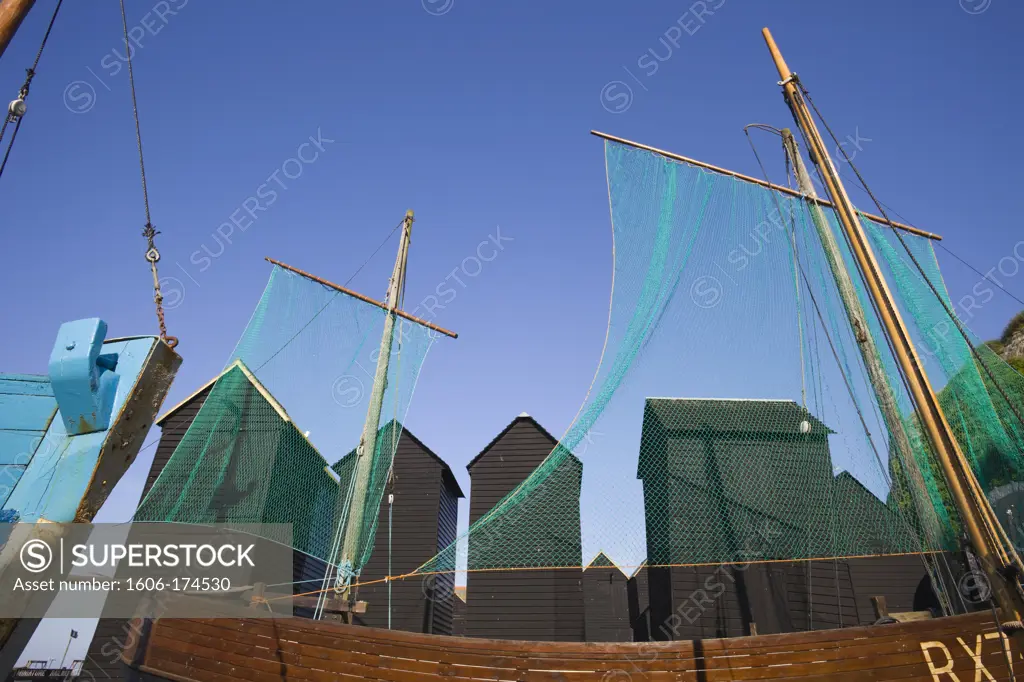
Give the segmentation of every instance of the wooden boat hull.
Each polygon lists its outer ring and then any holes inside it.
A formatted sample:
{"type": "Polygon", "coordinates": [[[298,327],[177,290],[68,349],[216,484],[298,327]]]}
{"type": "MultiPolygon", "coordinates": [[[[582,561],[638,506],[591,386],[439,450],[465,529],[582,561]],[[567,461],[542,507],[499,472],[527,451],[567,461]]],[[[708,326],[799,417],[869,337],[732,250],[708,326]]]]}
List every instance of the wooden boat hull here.
{"type": "Polygon", "coordinates": [[[648,680],[720,681],[731,680],[816,680],[834,682],[885,680],[960,682],[1011,679],[1010,670],[1024,674],[1020,644],[999,633],[990,612],[909,623],[726,639],[641,643],[543,643],[432,636],[297,619],[265,620],[159,620],[141,624],[139,634],[124,652],[124,661],[141,679],[198,682],[309,680],[382,680],[402,682],[493,680],[530,682],[543,680],[621,682],[648,680]]]}

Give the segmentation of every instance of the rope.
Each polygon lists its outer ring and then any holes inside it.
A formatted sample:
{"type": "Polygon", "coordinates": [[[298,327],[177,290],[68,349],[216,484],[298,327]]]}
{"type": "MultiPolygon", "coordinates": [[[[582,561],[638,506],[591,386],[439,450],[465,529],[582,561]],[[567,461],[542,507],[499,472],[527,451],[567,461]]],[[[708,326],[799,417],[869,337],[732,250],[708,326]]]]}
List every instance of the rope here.
{"type": "MultiPolygon", "coordinates": [[[[926,558],[922,552],[922,560],[931,579],[933,587],[945,610],[948,597],[948,590],[941,581],[941,572],[937,571],[933,572],[926,558]]],[[[908,396],[910,393],[909,380],[905,375],[901,367],[897,366],[897,376],[908,396]]],[[[891,355],[895,357],[896,351],[892,340],[887,335],[883,334],[884,341],[891,355]]],[[[869,302],[876,317],[880,318],[880,310],[873,297],[868,297],[869,302]]],[[[820,165],[812,164],[821,184],[826,185],[820,165]]],[[[803,128],[798,126],[801,136],[804,140],[805,148],[810,149],[810,142],[803,128]]],[[[848,236],[844,230],[839,230],[848,248],[852,251],[852,245],[848,236]]],[[[934,454],[934,449],[930,441],[926,439],[924,442],[926,447],[934,454]]],[[[869,435],[869,440],[877,458],[879,453],[869,435]]],[[[944,553],[940,555],[948,570],[950,570],[944,553]]],[[[911,486],[910,491],[912,495],[922,493],[911,486]]],[[[862,269],[858,261],[858,270],[862,269]]],[[[833,213],[838,210],[833,206],[833,213]]],[[[931,504],[930,500],[926,500],[927,504],[931,504]]],[[[954,507],[953,512],[959,513],[954,507]]],[[[953,610],[950,604],[948,609],[953,610]]],[[[864,272],[860,274],[864,278],[864,272]]]]}
{"type": "MultiPolygon", "coordinates": [[[[322,588],[314,614],[314,619],[318,620],[322,617],[325,606],[325,596],[328,590],[338,591],[341,586],[345,585],[352,589],[358,587],[358,571],[354,571],[347,563],[336,567],[331,562],[323,578],[322,588]],[[327,587],[334,574],[337,569],[337,577],[335,587],[331,588],[327,587]]],[[[330,552],[332,560],[341,552],[344,537],[350,516],[351,504],[355,489],[354,480],[357,473],[358,467],[353,467],[348,486],[341,517],[338,522],[337,528],[330,552]]],[[[390,239],[395,232],[407,224],[408,218],[404,218],[391,232],[364,263],[353,274],[346,283],[350,283],[363,268],[390,239]]],[[[405,286],[405,280],[403,276],[395,300],[385,300],[389,307],[387,315],[394,315],[393,311],[400,308],[400,304],[404,302],[405,286]]],[[[337,296],[331,298],[325,306],[314,315],[314,320],[337,296]]],[[[312,319],[284,345],[289,343],[311,323],[312,319]]],[[[378,363],[385,360],[378,357],[378,363]]],[[[380,450],[379,442],[375,449],[380,450]]],[[[369,454],[373,457],[374,453],[369,454]]]]}
{"type": "MultiPolygon", "coordinates": [[[[944,245],[944,241],[933,241],[935,245],[941,248],[962,264],[984,279],[991,282],[1001,291],[1017,302],[1024,305],[1024,299],[1019,298],[996,281],[990,278],[973,265],[944,245]]],[[[889,205],[879,200],[875,199],[877,203],[889,210],[894,215],[901,220],[904,224],[913,226],[910,221],[889,205]]],[[[856,180],[856,178],[851,178],[840,171],[840,175],[847,178],[856,180]]],[[[863,187],[857,186],[856,188],[867,193],[863,187]]]]}
{"type": "MultiPolygon", "coordinates": [[[[799,280],[797,269],[799,261],[799,252],[797,246],[794,227],[795,217],[793,217],[790,224],[791,247],[793,263],[794,288],[796,295],[796,306],[801,378],[801,385],[802,405],[806,410],[807,404],[806,375],[804,343],[804,335],[799,280]]],[[[781,136],[781,131],[765,124],[749,124],[743,129],[764,177],[768,182],[768,174],[749,132],[749,128],[753,127],[773,133],[781,136]]],[[[789,177],[789,154],[784,152],[787,169],[787,182],[789,177]]],[[[779,211],[781,216],[781,208],[776,200],[776,207],[779,211]]]]}
{"type": "Polygon", "coordinates": [[[1024,304],[1024,300],[1020,299],[997,282],[989,278],[983,273],[952,251],[941,242],[938,242],[937,245],[963,264],[988,281],[990,281],[998,287],[1002,291],[1019,303],[1024,304]]]}
{"type": "Polygon", "coordinates": [[[178,345],[178,339],[167,334],[165,317],[162,304],[163,296],[161,291],[157,267],[160,255],[155,245],[155,236],[160,233],[152,224],[140,126],[132,61],[132,51],[130,43],[124,0],[119,0],[126,48],[127,63],[140,170],[146,222],[142,234],[148,243],[145,259],[149,262],[153,280],[155,309],[159,326],[161,339],[172,349],[178,345]]]}
{"type": "MultiPolygon", "coordinates": [[[[799,559],[769,559],[753,562],[727,562],[676,563],[627,565],[617,566],[621,569],[658,568],[695,568],[717,566],[742,566],[825,561],[860,559],[884,557],[918,556],[920,552],[901,552],[899,553],[849,555],[834,557],[814,557],[799,559]]],[[[543,566],[451,569],[430,571],[421,571],[415,570],[407,573],[366,581],[352,581],[350,588],[362,587],[418,577],[454,574],[461,572],[472,573],[487,573],[516,571],[569,570],[586,569],[583,565],[573,566],[543,566]]],[[[287,595],[266,599],[267,602],[321,594],[335,590],[331,587],[324,590],[318,590],[292,595],[287,595]]]]}
{"type": "Polygon", "coordinates": [[[971,341],[959,320],[946,303],[934,284],[928,277],[906,242],[889,217],[881,203],[877,200],[861,174],[840,144],[837,138],[801,83],[797,79],[797,84],[805,98],[839,149],[855,174],[864,190],[872,200],[886,222],[898,239],[914,265],[943,309],[953,322],[958,331],[965,341],[975,360],[985,371],[989,378],[1007,403],[1017,420],[1024,426],[1024,418],[994,376],[971,341]]]}
{"type": "Polygon", "coordinates": [[[19,92],[18,98],[10,105],[7,116],[0,130],[0,142],[2,142],[9,123],[15,122],[15,127],[0,166],[0,178],[3,175],[25,113],[24,103],[28,96],[32,80],[36,74],[36,70],[62,4],[64,0],[58,0],[36,56],[31,67],[26,70],[26,79],[19,92]],[[17,107],[20,100],[21,108],[17,107]]]}
{"type": "MultiPolygon", "coordinates": [[[[833,140],[856,175],[861,185],[877,207],[886,223],[893,231],[936,298],[956,327],[974,356],[977,363],[981,365],[1009,405],[1015,416],[1024,424],[1024,418],[1019,414],[978,353],[960,322],[946,304],[934,285],[924,272],[921,266],[875,196],[868,187],[866,182],[842,147],[837,138],[814,103],[804,85],[794,75],[794,80],[798,86],[797,97],[804,97],[833,140]]],[[[1006,546],[1013,547],[1002,526],[996,523],[996,528],[991,528],[987,522],[982,524],[996,547],[1001,559],[1019,568],[1022,564],[1015,551],[1011,554],[1007,553],[1006,546]]],[[[972,476],[966,482],[971,493],[984,498],[984,493],[978,489],[972,476]]],[[[905,385],[907,381],[901,369],[900,373],[905,385]]],[[[1018,590],[1023,589],[1018,581],[1018,590]]],[[[977,505],[981,500],[973,500],[977,505]]],[[[891,342],[887,337],[887,342],[892,346],[891,342]]],[[[819,175],[822,169],[818,168],[819,175]]]]}
{"type": "MultiPolygon", "coordinates": [[[[803,281],[824,335],[853,404],[865,433],[866,440],[873,453],[880,472],[891,489],[892,482],[872,437],[871,432],[844,365],[836,348],[811,286],[811,282],[798,258],[798,253],[794,252],[794,277],[797,278],[797,268],[803,281]]],[[[916,542],[926,571],[934,585],[937,581],[937,577],[928,562],[927,557],[923,544],[914,527],[907,518],[900,513],[899,517],[916,542]]],[[[751,124],[744,129],[766,182],[770,182],[767,172],[748,131],[748,127],[754,127],[782,134],[777,129],[761,124],[751,124]]],[[[838,559],[835,559],[835,583],[839,608],[839,620],[841,628],[843,623],[842,604],[842,598],[839,584],[838,567],[838,559]]],[[[790,230],[794,249],[796,248],[795,221],[794,216],[790,230]]],[[[782,209],[776,193],[772,195],[778,214],[782,215],[782,209]]],[[[784,150],[788,168],[789,150],[784,150]]],[[[815,342],[814,347],[817,353],[817,334],[814,335],[815,342]]],[[[945,601],[940,599],[944,611],[946,607],[945,601]]],[[[804,211],[808,210],[807,204],[803,203],[804,211]]],[[[816,375],[820,382],[821,375],[819,371],[816,375]]],[[[806,408],[806,393],[803,400],[806,408]]],[[[803,364],[801,364],[802,377],[803,381],[803,364]]],[[[817,406],[820,413],[820,403],[817,406]]],[[[798,305],[799,309],[799,293],[798,294],[798,305]]],[[[797,288],[799,292],[799,283],[797,288]]]]}
{"type": "MultiPolygon", "coordinates": [[[[318,318],[341,293],[336,291],[333,296],[287,341],[264,362],[253,371],[257,372],[268,364],[318,318]]],[[[394,234],[404,223],[403,220],[393,229],[377,248],[349,278],[343,285],[347,287],[358,274],[383,247],[391,238],[394,234]]]]}

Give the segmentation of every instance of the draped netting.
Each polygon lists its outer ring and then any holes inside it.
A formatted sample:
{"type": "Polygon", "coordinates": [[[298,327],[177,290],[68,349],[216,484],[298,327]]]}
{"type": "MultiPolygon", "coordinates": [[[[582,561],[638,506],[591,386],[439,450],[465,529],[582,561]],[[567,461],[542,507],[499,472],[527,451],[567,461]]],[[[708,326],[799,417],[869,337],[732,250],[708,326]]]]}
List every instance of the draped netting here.
{"type": "MultiPolygon", "coordinates": [[[[830,206],[819,210],[802,198],[609,140],[605,149],[614,252],[614,277],[606,342],[594,382],[577,416],[543,463],[452,544],[418,569],[418,573],[577,567],[602,550],[620,567],[671,566],[939,552],[956,548],[960,520],[950,501],[846,239],[830,206]],[[844,300],[836,274],[844,268],[853,284],[844,300]],[[826,247],[823,230],[832,231],[834,248],[826,247]],[[850,323],[853,309],[863,323],[850,323]]],[[[1021,481],[1021,431],[1006,403],[982,375],[945,313],[890,228],[864,219],[874,251],[887,270],[898,305],[928,363],[935,387],[988,492],[1021,481]],[[937,347],[926,341],[946,329],[937,347]]],[[[906,233],[902,237],[945,297],[930,239],[906,233]]],[[[1001,384],[1023,397],[1021,377],[985,348],[981,349],[1001,384]]],[[[571,327],[559,333],[571,344],[571,327]]]]}
{"type": "MultiPolygon", "coordinates": [[[[1019,546],[1024,539],[1017,517],[1024,509],[1024,384],[1024,378],[961,322],[959,326],[968,334],[966,340],[951,315],[955,309],[942,278],[931,240],[911,234],[899,233],[867,220],[862,220],[874,250],[878,256],[903,318],[911,333],[920,357],[948,421],[982,488],[1009,536],[1019,546]]],[[[929,486],[929,495],[949,503],[949,495],[943,481],[937,477],[929,486]]],[[[914,448],[920,464],[938,471],[938,465],[926,448],[914,448]]],[[[920,423],[914,417],[908,426],[918,441],[922,438],[920,423]]]]}
{"type": "MultiPolygon", "coordinates": [[[[365,421],[387,312],[276,265],[265,290],[224,371],[205,391],[205,399],[137,512],[134,520],[240,524],[291,524],[294,548],[334,564],[338,561],[333,541],[339,529],[346,527],[353,470],[335,471],[329,466],[357,447],[365,421]]],[[[366,562],[372,549],[380,503],[393,460],[397,439],[386,436],[404,421],[422,364],[435,336],[424,327],[397,317],[380,422],[382,436],[376,440],[360,533],[358,568],[366,562]]]]}

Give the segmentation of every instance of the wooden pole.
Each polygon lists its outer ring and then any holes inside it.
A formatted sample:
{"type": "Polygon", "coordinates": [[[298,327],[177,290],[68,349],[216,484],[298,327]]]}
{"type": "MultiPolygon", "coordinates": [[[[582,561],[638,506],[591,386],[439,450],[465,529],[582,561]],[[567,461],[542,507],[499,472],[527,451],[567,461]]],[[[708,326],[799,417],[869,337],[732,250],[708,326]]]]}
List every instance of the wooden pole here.
{"type": "MultiPolygon", "coordinates": [[[[601,132],[592,130],[591,134],[600,138],[647,151],[721,174],[765,187],[792,196],[801,197],[801,193],[788,187],[778,185],[704,162],[636,142],[601,132]]],[[[891,225],[906,232],[934,240],[942,240],[941,236],[902,223],[889,221],[873,214],[863,213],[862,215],[876,223],[886,226],[891,225]]],[[[822,198],[813,199],[822,206],[833,207],[831,202],[822,198]]]]}
{"type": "MultiPolygon", "coordinates": [[[[783,143],[793,165],[799,189],[807,198],[812,220],[822,245],[848,319],[854,333],[874,393],[887,428],[892,437],[894,446],[913,484],[922,492],[926,491],[925,484],[909,441],[898,405],[881,362],[881,357],[868,328],[866,317],[836,238],[820,204],[814,187],[792,132],[788,128],[782,130],[783,143]]],[[[912,495],[918,517],[931,550],[941,546],[941,527],[934,509],[928,501],[912,495]]]]}
{"type": "MultiPolygon", "coordinates": [[[[267,257],[264,259],[273,264],[300,275],[325,286],[385,310],[390,310],[388,305],[356,292],[274,259],[267,257]]],[[[404,318],[451,338],[458,338],[458,334],[449,330],[439,327],[401,310],[396,309],[392,311],[395,315],[404,318]]]]}
{"type": "MultiPolygon", "coordinates": [[[[397,256],[386,299],[388,307],[376,370],[363,432],[356,453],[355,469],[353,475],[351,501],[348,508],[339,568],[342,573],[343,587],[340,594],[344,603],[350,599],[351,582],[363,539],[363,525],[370,478],[372,471],[382,408],[387,384],[389,364],[394,338],[395,312],[405,285],[406,271],[413,219],[413,211],[408,210],[405,217],[397,256]]],[[[376,506],[370,511],[375,516],[378,511],[376,506]]]]}
{"type": "Polygon", "coordinates": [[[1019,621],[1024,608],[1017,582],[1005,580],[1001,571],[1016,562],[1016,556],[1010,557],[1002,541],[995,516],[980,489],[951,430],[883,276],[855,210],[801,93],[795,85],[796,77],[790,70],[769,31],[766,27],[762,33],[780,76],[785,98],[797,123],[803,131],[811,147],[812,158],[822,171],[823,179],[871,295],[877,306],[881,320],[895,352],[896,359],[906,377],[922,425],[940,463],[951,495],[957,507],[974,550],[991,584],[996,602],[1009,620],[1019,621]]]}
{"type": "Polygon", "coordinates": [[[0,57],[2,57],[21,24],[35,3],[35,0],[0,0],[0,57]]]}

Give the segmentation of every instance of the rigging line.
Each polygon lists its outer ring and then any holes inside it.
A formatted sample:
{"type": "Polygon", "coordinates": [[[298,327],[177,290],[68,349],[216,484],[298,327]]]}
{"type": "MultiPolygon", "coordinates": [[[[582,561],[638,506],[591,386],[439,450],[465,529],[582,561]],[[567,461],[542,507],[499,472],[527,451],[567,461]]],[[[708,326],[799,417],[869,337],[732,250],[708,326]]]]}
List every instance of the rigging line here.
{"type": "MultiPolygon", "coordinates": [[[[870,429],[864,416],[849,378],[832,340],[806,273],[802,264],[796,261],[794,266],[798,266],[818,318],[820,324],[833,355],[862,425],[864,429],[867,441],[874,455],[882,476],[891,489],[892,482],[875,444],[871,436],[870,429]]],[[[929,578],[936,582],[925,555],[923,544],[914,527],[904,515],[900,513],[899,517],[915,542],[929,578]]],[[[752,141],[747,133],[752,148],[767,182],[770,180],[752,141]]],[[[781,217],[781,207],[778,201],[778,197],[773,192],[773,197],[777,210],[781,217]]],[[[838,561],[835,566],[836,573],[835,577],[837,593],[839,593],[838,574],[838,561]]],[[[842,612],[840,599],[840,622],[842,622],[842,612]]],[[[792,225],[793,237],[795,244],[795,230],[792,225]]],[[[945,603],[940,599],[940,603],[945,610],[945,603]]],[[[817,340],[817,332],[814,339],[817,340]]]]}
{"type": "MultiPolygon", "coordinates": [[[[996,281],[992,279],[947,247],[941,241],[937,241],[937,245],[974,272],[997,286],[1002,291],[1019,303],[1024,304],[1024,299],[1019,298],[996,281]]],[[[889,210],[908,225],[910,225],[909,221],[895,209],[878,199],[877,203],[889,210]]],[[[840,174],[848,180],[853,180],[858,182],[855,187],[863,192],[867,193],[867,190],[862,187],[857,179],[850,176],[840,171],[840,174]]]]}
{"type": "MultiPolygon", "coordinates": [[[[321,620],[326,603],[325,595],[327,589],[337,589],[337,585],[333,588],[328,588],[328,584],[334,579],[335,570],[338,570],[336,584],[341,578],[340,567],[335,566],[333,562],[341,559],[338,555],[341,550],[343,538],[347,526],[354,488],[353,482],[356,475],[356,469],[354,465],[350,476],[341,513],[330,551],[330,562],[323,578],[322,587],[323,591],[318,599],[317,606],[314,611],[314,619],[321,620]]],[[[391,238],[397,230],[406,224],[406,219],[402,219],[392,230],[385,239],[371,255],[344,284],[349,284],[362,269],[391,238]]],[[[260,367],[264,366],[280,352],[319,316],[340,294],[336,292],[320,310],[291,339],[260,367]]],[[[398,301],[394,302],[397,309],[399,302],[404,302],[404,278],[398,301]]],[[[388,311],[386,315],[392,313],[388,311]]]]}
{"type": "Polygon", "coordinates": [[[160,254],[155,245],[155,236],[159,233],[152,224],[140,126],[132,60],[133,51],[130,44],[124,0],[119,0],[126,49],[127,63],[139,162],[146,221],[142,234],[148,243],[145,258],[149,263],[153,280],[155,310],[162,340],[172,349],[178,345],[178,339],[167,334],[165,317],[162,303],[163,299],[157,267],[160,254]]]}
{"type": "Polygon", "coordinates": [[[24,103],[29,93],[31,83],[34,77],[44,49],[48,40],[63,2],[63,0],[58,0],[43,38],[32,65],[26,72],[26,79],[21,88],[17,99],[10,104],[7,116],[0,130],[0,141],[2,141],[9,123],[16,119],[16,124],[0,167],[0,177],[2,177],[13,147],[25,113],[24,103]]]}
{"type": "MultiPolygon", "coordinates": [[[[2,162],[0,162],[0,176],[1,178],[5,169],[23,120],[23,115],[16,117],[16,123],[3,158],[2,162]]],[[[0,141],[2,141],[7,126],[13,117],[13,115],[9,115],[0,129],[0,141]]],[[[13,108],[14,103],[11,104],[13,108]]]]}
{"type": "MultiPolygon", "coordinates": [[[[797,265],[799,258],[797,247],[795,232],[791,225],[790,233],[793,262],[794,287],[796,295],[796,304],[801,380],[801,393],[803,406],[806,410],[807,402],[806,377],[803,324],[801,312],[800,290],[797,272],[797,265]]],[[[752,127],[774,133],[781,137],[781,131],[771,126],[755,123],[744,126],[744,132],[766,181],[769,182],[767,172],[748,129],[752,127]]],[[[781,208],[776,198],[775,204],[779,212],[780,221],[782,218],[781,208]]],[[[788,155],[786,155],[787,162],[787,183],[789,178],[788,167],[788,155]]],[[[790,217],[795,221],[795,216],[790,217]]]]}
{"type": "MultiPolygon", "coordinates": [[[[333,296],[289,339],[263,363],[253,371],[257,372],[268,364],[315,321],[334,301],[341,293],[336,291],[333,296]]],[[[402,221],[394,228],[377,248],[349,278],[343,286],[347,286],[359,273],[387,243],[398,229],[405,223],[402,221]]]]}
{"type": "Polygon", "coordinates": [[[861,174],[843,148],[801,82],[797,81],[800,90],[839,149],[855,174],[865,191],[875,204],[884,219],[898,239],[938,302],[957,328],[976,361],[985,371],[992,383],[997,388],[1018,421],[1024,426],[1024,418],[995,377],[977,350],[958,319],[929,278],[903,238],[898,232],[893,223],[886,213],[884,208],[876,198],[861,174]]]}
{"type": "MultiPolygon", "coordinates": [[[[867,187],[855,166],[849,158],[845,151],[810,97],[806,89],[796,76],[793,77],[799,88],[796,92],[796,97],[806,97],[807,102],[817,115],[836,144],[838,149],[843,152],[844,157],[861,180],[861,184],[865,186],[865,190],[876,204],[885,216],[885,214],[877,200],[867,187]]],[[[990,538],[996,546],[999,554],[1004,555],[1003,558],[1014,563],[1015,566],[1022,567],[1020,559],[1015,551],[1011,560],[1006,552],[1006,546],[1012,546],[1006,533],[1002,526],[997,521],[995,529],[991,527],[987,519],[984,525],[985,532],[989,534],[990,538]]],[[[972,496],[979,499],[974,499],[974,504],[980,504],[980,500],[984,495],[973,476],[969,476],[963,481],[972,496]]],[[[967,337],[966,333],[960,326],[958,321],[946,307],[947,312],[956,324],[958,330],[967,340],[968,349],[969,347],[977,357],[977,353],[967,337]]],[[[910,390],[909,383],[909,377],[903,372],[903,368],[898,366],[899,372],[908,394],[910,390]]],[[[924,278],[929,285],[941,304],[945,309],[945,303],[938,294],[930,280],[925,276],[924,278]]],[[[821,182],[824,183],[823,170],[820,164],[814,164],[821,182]]],[[[863,279],[867,281],[867,272],[858,260],[857,265],[863,279]]],[[[931,443],[931,439],[925,439],[929,449],[934,456],[938,456],[935,450],[935,445],[931,443]]],[[[920,265],[914,258],[905,242],[900,237],[900,240],[904,247],[911,256],[920,271],[921,269],[920,265]]],[[[886,339],[888,345],[891,351],[895,354],[894,342],[887,335],[883,335],[886,339]]],[[[876,315],[880,315],[880,309],[872,296],[872,306],[876,315]]],[[[842,230],[849,249],[853,249],[850,239],[845,230],[842,230]]],[[[809,149],[811,148],[806,134],[801,127],[801,133],[809,149]]],[[[888,222],[890,227],[894,228],[891,220],[886,215],[884,219],[888,222]]],[[[838,213],[839,207],[833,205],[833,211],[838,213]]],[[[969,469],[969,465],[964,460],[963,465],[969,469]]],[[[966,476],[966,472],[961,472],[962,477],[966,476]]],[[[1024,588],[1018,584],[1018,589],[1024,589],[1024,588]]],[[[889,304],[895,306],[894,301],[889,304]]]]}
{"type": "MultiPolygon", "coordinates": [[[[909,380],[902,368],[897,363],[896,368],[896,375],[907,396],[911,395],[909,380]]],[[[927,456],[936,457],[935,448],[929,439],[925,438],[921,440],[927,456]]],[[[891,356],[895,357],[896,353],[894,343],[885,333],[881,335],[891,356]]],[[[870,295],[867,299],[876,318],[880,320],[880,312],[877,302],[870,295]]],[[[819,181],[823,185],[825,184],[822,170],[819,164],[812,164],[819,181]]],[[[798,127],[806,149],[810,149],[810,142],[802,127],[798,127]]],[[[847,247],[852,253],[852,247],[849,237],[844,230],[839,230],[847,247]]],[[[859,262],[855,260],[855,264],[862,280],[866,278],[859,262]]],[[[953,506],[952,511],[960,522],[962,529],[963,520],[958,510],[953,506]]],[[[925,500],[926,504],[933,505],[929,495],[925,500]]],[[[838,209],[834,205],[830,208],[834,215],[838,209]]],[[[936,586],[935,576],[930,575],[934,586],[936,586]]],[[[910,487],[911,496],[915,494],[914,488],[910,487]]],[[[927,494],[927,491],[916,491],[920,494],[927,494]]],[[[947,513],[951,512],[947,507],[947,513]]],[[[875,447],[872,440],[872,447],[875,447]]]]}
{"type": "Polygon", "coordinates": [[[1016,301],[1024,305],[1024,300],[1018,297],[973,266],[941,243],[937,244],[952,256],[977,274],[982,276],[985,280],[993,282],[1001,290],[1016,301]]]}
{"type": "MultiPolygon", "coordinates": [[[[808,277],[802,263],[797,262],[796,266],[798,267],[819,320],[823,332],[831,350],[839,371],[843,379],[866,434],[883,473],[886,478],[885,469],[881,462],[881,458],[870,435],[870,429],[856,398],[854,390],[841,359],[834,345],[826,323],[822,315],[808,277]]],[[[778,197],[773,194],[777,210],[781,216],[782,211],[781,206],[778,202],[778,197]]],[[[768,177],[758,156],[758,161],[762,168],[766,182],[768,177]]],[[[757,155],[756,148],[754,148],[755,155],[757,155]]]]}

